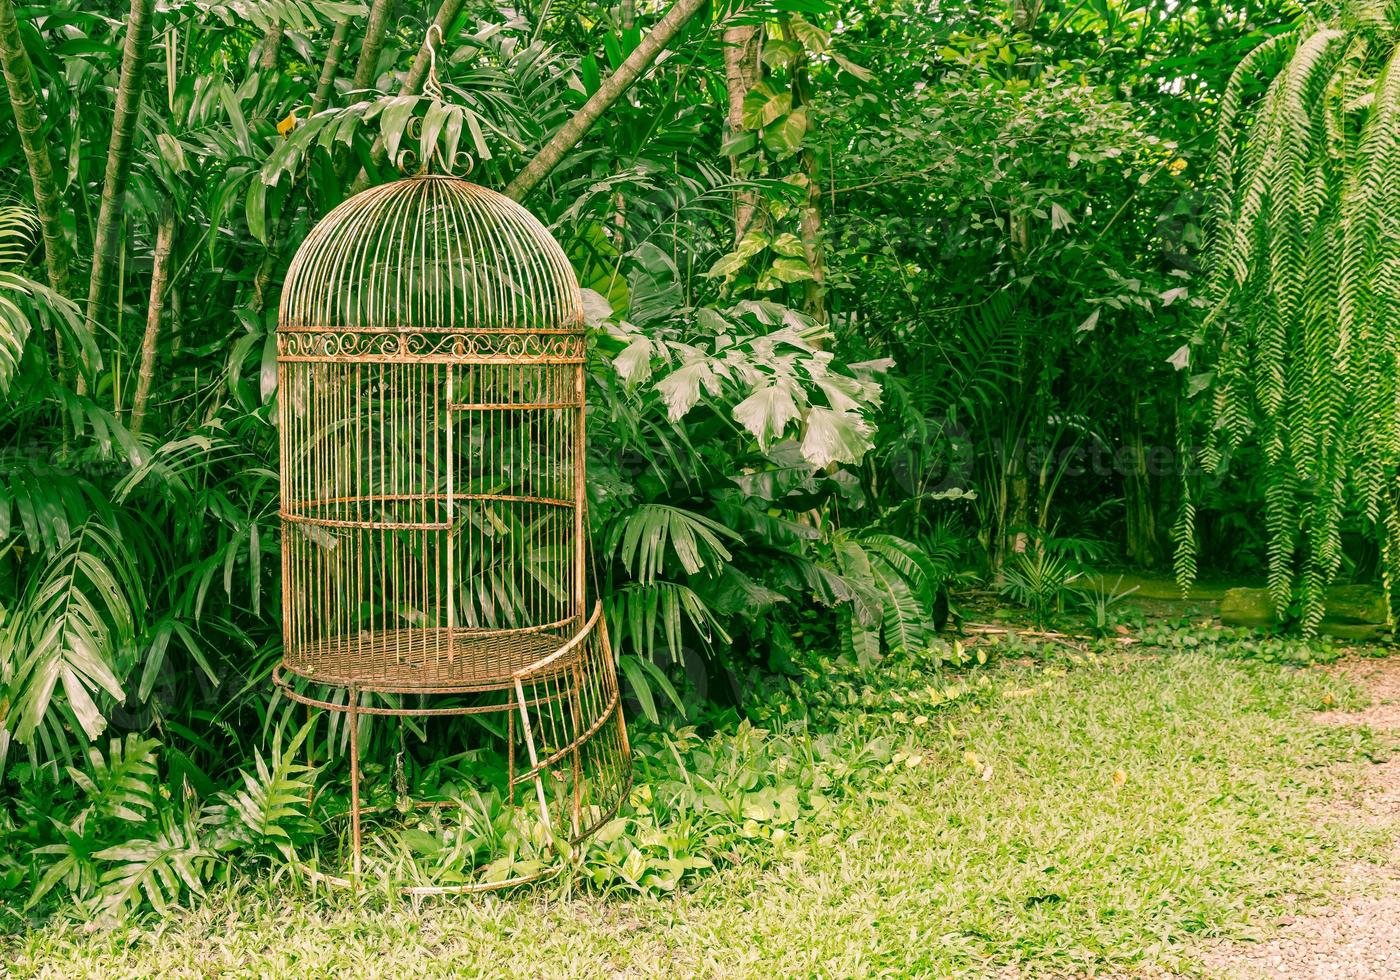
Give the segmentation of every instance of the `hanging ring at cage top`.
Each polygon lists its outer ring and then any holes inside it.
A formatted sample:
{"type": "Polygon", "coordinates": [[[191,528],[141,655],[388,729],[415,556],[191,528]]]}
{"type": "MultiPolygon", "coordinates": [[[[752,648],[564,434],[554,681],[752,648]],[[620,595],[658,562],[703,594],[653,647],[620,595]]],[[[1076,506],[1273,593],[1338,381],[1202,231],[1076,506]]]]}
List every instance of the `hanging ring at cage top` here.
{"type": "Polygon", "coordinates": [[[437,72],[437,45],[444,42],[442,31],[438,24],[435,22],[429,26],[426,34],[424,44],[429,60],[429,66],[422,93],[434,101],[442,101],[442,92],[437,72]],[[437,36],[437,43],[432,39],[435,32],[437,36]]]}

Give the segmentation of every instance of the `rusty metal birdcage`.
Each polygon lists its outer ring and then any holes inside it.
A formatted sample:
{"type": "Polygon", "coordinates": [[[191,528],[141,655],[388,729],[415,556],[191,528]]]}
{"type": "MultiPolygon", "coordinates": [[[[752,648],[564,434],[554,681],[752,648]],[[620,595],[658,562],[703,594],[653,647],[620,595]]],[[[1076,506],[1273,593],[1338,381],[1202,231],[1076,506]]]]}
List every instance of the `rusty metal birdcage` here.
{"type": "Polygon", "coordinates": [[[291,262],[282,296],[278,329],[284,655],[276,680],[296,700],[349,715],[352,837],[357,873],[361,848],[360,728],[363,716],[504,715],[508,800],[532,807],[559,837],[579,840],[612,814],[630,784],[630,757],[612,656],[599,606],[586,604],[584,338],[581,293],[564,253],[541,223],[513,200],[453,176],[424,173],[361,192],[340,205],[313,228],[291,262]],[[344,699],[309,694],[316,683],[348,692],[344,699]]]}

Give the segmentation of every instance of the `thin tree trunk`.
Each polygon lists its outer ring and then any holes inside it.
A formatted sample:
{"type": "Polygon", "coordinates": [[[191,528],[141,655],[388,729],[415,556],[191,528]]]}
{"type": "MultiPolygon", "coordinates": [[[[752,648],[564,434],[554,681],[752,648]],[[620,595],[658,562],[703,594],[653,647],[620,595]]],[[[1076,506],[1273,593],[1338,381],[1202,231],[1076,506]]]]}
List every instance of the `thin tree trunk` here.
{"type": "Polygon", "coordinates": [[[555,134],[506,188],[505,195],[520,202],[546,177],[559,162],[589,131],[599,118],[657,58],[665,48],[698,11],[707,5],[708,0],[677,0],[674,4],[619,67],[555,134]]]}
{"type": "Polygon", "coordinates": [[[169,359],[172,363],[177,359],[182,348],[183,336],[183,300],[181,291],[176,284],[168,288],[169,300],[169,359]]]}
{"type": "MultiPolygon", "coordinates": [[[[723,51],[727,97],[726,137],[732,139],[743,131],[743,105],[746,98],[759,79],[761,67],[762,34],[759,24],[742,24],[728,27],[723,33],[723,51]]],[[[736,245],[748,231],[757,212],[759,196],[755,190],[736,189],[733,196],[734,224],[734,240],[736,245]]],[[[740,179],[742,171],[739,155],[730,156],[731,177],[736,181],[740,179]]]]}
{"type": "Polygon", "coordinates": [[[1135,397],[1131,399],[1124,433],[1125,465],[1123,469],[1125,514],[1126,552],[1128,558],[1143,567],[1156,567],[1161,557],[1161,544],[1157,529],[1154,487],[1150,470],[1142,423],[1140,401],[1135,397]]]}
{"type": "MultiPolygon", "coordinates": [[[[817,155],[812,145],[811,115],[808,111],[808,127],[803,137],[803,146],[800,157],[801,169],[807,183],[807,196],[799,214],[799,234],[811,278],[804,282],[803,311],[820,323],[827,322],[824,253],[822,229],[821,172],[817,155]]],[[[791,105],[794,111],[810,103],[810,78],[803,54],[803,63],[798,65],[793,73],[791,105]]],[[[784,22],[784,38],[795,42],[786,22],[784,22]]]]}
{"type": "MultiPolygon", "coordinates": [[[[1026,552],[1030,544],[1026,529],[1030,524],[1030,478],[1027,470],[1030,448],[1027,440],[1017,438],[1008,474],[1010,498],[1009,522],[1002,528],[1006,538],[1003,558],[1026,552]]],[[[1013,265],[1019,270],[1027,258],[1031,246],[1029,222],[1026,213],[1013,210],[1008,214],[1008,243],[1013,265]]],[[[1033,404],[1040,404],[1039,391],[1040,375],[1029,370],[1031,351],[1023,330],[1018,336],[1021,351],[1016,359],[1023,377],[1021,389],[1033,404]]],[[[1030,36],[1038,11],[1037,0],[1011,0],[1012,26],[1017,33],[1030,36]]],[[[1012,69],[1016,77],[1024,78],[1027,74],[1024,65],[1018,64],[1012,69]]]]}
{"type": "Polygon", "coordinates": [[[366,89],[374,82],[379,59],[383,48],[394,0],[374,0],[366,23],[365,35],[353,80],[354,89],[366,89]]]}
{"type": "Polygon", "coordinates": [[[274,25],[268,29],[260,46],[259,65],[260,69],[267,71],[273,70],[277,67],[280,51],[284,36],[280,26],[274,25]]]}
{"type": "Polygon", "coordinates": [[[311,114],[314,115],[327,107],[349,33],[350,23],[348,19],[336,23],[318,81],[317,87],[311,105],[311,114]]]}
{"type": "Polygon", "coordinates": [[[21,143],[27,163],[45,249],[46,271],[49,285],[56,292],[66,296],[69,270],[69,248],[62,228],[59,186],[54,171],[48,145],[42,134],[43,119],[39,108],[30,60],[23,45],[11,0],[0,0],[0,58],[21,143]]]}
{"type": "Polygon", "coordinates": [[[799,230],[805,258],[813,277],[804,283],[803,311],[819,323],[826,323],[828,319],[826,304],[825,263],[823,236],[821,174],[816,152],[809,145],[802,151],[802,169],[807,181],[807,199],[800,213],[799,230]]]}
{"type": "MultiPolygon", "coordinates": [[[[1013,211],[1008,216],[1009,244],[1013,262],[1018,268],[1022,265],[1030,248],[1029,221],[1024,213],[1013,211]]],[[[1013,29],[1017,33],[1028,36],[1032,33],[1039,11],[1038,0],[1011,0],[1011,9],[1013,29]]],[[[1013,69],[1014,74],[1021,79],[1027,77],[1027,66],[1018,63],[1013,69]]]]}
{"type": "Polygon", "coordinates": [[[131,413],[129,429],[133,435],[139,435],[143,428],[153,381],[170,256],[175,228],[175,211],[167,204],[162,206],[154,252],[152,274],[145,329],[142,343],[137,385],[131,413]]]}
{"type": "MultiPolygon", "coordinates": [[[[310,109],[310,114],[314,115],[327,108],[349,33],[351,23],[348,19],[337,23],[333,31],[310,109]]],[[[253,279],[254,309],[260,313],[265,307],[267,288],[271,280],[278,255],[278,245],[286,236],[294,217],[293,208],[284,207],[277,225],[265,248],[263,255],[253,279]]]]}
{"type": "MultiPolygon", "coordinates": [[[[151,35],[151,19],[154,0],[131,0],[108,153],[93,252],[92,266],[85,312],[88,328],[92,330],[97,320],[103,295],[109,282],[117,245],[123,201],[130,170],[133,143],[145,70],[146,55],[151,35]]],[[[80,373],[78,388],[80,394],[86,394],[86,378],[80,373]]]]}
{"type": "MultiPolygon", "coordinates": [[[[368,89],[376,79],[376,74],[395,0],[374,0],[369,12],[364,37],[352,81],[352,89],[359,90],[368,89]]],[[[355,172],[356,158],[347,155],[337,166],[337,175],[343,183],[355,172]]],[[[360,167],[359,174],[351,184],[352,192],[361,189],[366,182],[364,169],[360,167]]]]}

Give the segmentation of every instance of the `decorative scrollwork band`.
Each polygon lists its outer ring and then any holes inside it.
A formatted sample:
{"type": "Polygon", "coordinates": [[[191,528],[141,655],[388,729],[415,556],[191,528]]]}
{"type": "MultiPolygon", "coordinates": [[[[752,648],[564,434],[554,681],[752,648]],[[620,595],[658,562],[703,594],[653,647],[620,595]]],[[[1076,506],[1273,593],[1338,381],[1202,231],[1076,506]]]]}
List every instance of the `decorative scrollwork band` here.
{"type": "Polygon", "coordinates": [[[572,361],[584,358],[585,337],[577,333],[474,333],[418,331],[411,332],[291,331],[278,333],[278,357],[284,359],[339,359],[348,358],[395,361],[433,358],[572,361]]]}

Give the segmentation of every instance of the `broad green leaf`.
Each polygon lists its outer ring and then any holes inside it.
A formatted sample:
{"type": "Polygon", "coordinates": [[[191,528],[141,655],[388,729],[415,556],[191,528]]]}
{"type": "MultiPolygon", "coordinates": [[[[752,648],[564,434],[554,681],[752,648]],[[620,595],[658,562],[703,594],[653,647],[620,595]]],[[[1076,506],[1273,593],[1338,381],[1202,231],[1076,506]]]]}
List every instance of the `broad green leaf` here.
{"type": "Polygon", "coordinates": [[[789,423],[799,417],[799,411],[793,396],[795,388],[790,381],[780,380],[769,384],[757,390],[734,407],[733,417],[746,429],[755,436],[761,449],[766,451],[774,439],[780,438],[789,423]]]}
{"type": "Polygon", "coordinates": [[[819,468],[839,462],[857,465],[872,445],[873,428],[869,422],[853,412],[814,407],[808,409],[805,418],[805,430],[801,443],[802,455],[819,468]]]}

